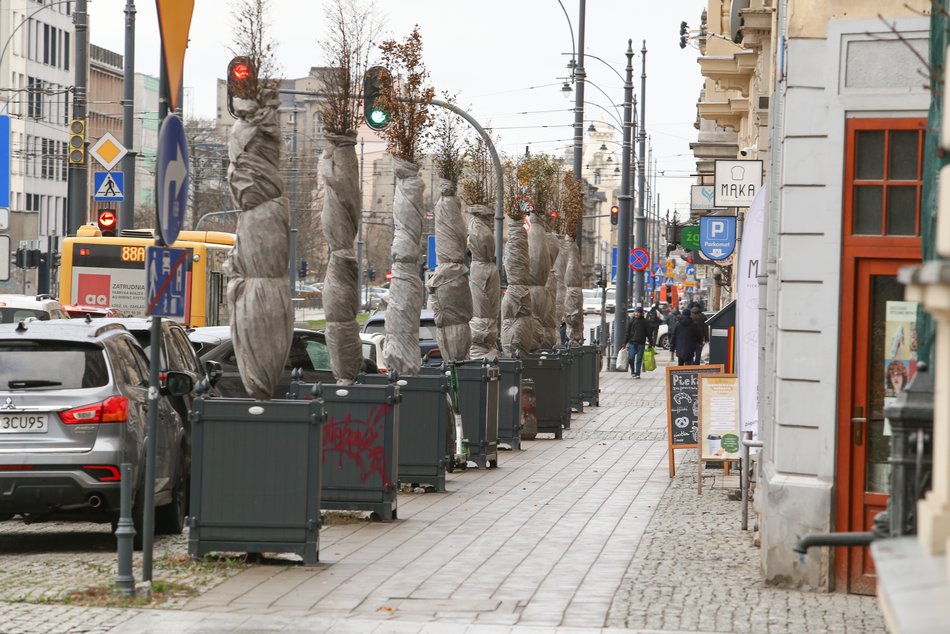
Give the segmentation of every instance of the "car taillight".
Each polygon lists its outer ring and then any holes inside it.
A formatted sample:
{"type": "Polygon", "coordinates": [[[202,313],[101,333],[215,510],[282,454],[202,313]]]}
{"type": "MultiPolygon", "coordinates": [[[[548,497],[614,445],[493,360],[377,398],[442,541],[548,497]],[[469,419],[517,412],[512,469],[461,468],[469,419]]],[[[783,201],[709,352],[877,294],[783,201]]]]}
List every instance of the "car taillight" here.
{"type": "Polygon", "coordinates": [[[378,373],[381,374],[385,374],[388,372],[386,368],[382,367],[378,367],[378,373]]]}
{"type": "Polygon", "coordinates": [[[121,473],[118,467],[114,465],[83,465],[82,470],[101,482],[117,482],[121,480],[121,473]]]}
{"type": "Polygon", "coordinates": [[[99,403],[79,407],[64,411],[59,414],[61,421],[65,424],[84,424],[99,423],[126,422],[128,418],[128,398],[121,396],[112,396],[99,403]]]}

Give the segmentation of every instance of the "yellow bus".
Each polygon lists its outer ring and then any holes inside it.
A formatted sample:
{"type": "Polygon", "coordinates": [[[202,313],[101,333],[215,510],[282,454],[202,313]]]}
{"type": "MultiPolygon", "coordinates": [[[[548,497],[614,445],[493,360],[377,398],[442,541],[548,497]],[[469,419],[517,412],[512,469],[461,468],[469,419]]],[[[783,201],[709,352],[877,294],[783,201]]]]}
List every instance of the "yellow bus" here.
{"type": "MultiPolygon", "coordinates": [[[[152,230],[123,231],[121,236],[104,237],[95,225],[83,225],[75,236],[64,238],[60,269],[60,302],[66,304],[113,308],[126,316],[146,317],[146,247],[155,244],[152,230]]],[[[220,232],[182,231],[173,247],[192,251],[186,272],[187,279],[185,325],[196,327],[229,324],[229,317],[225,297],[227,282],[224,266],[225,259],[235,240],[234,234],[220,232]]]]}

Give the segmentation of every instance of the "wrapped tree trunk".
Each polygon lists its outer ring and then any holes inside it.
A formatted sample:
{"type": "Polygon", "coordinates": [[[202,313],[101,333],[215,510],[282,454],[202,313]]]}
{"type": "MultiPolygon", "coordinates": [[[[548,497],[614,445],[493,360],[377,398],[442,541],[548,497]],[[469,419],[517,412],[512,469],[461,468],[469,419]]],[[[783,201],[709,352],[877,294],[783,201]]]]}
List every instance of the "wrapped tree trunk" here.
{"type": "Polygon", "coordinates": [[[505,247],[505,265],[509,284],[502,305],[502,348],[505,357],[513,357],[517,351],[524,355],[532,351],[534,341],[530,287],[531,282],[528,238],[521,219],[515,219],[508,217],[506,221],[508,238],[505,247]]]}
{"type": "Polygon", "coordinates": [[[554,348],[560,343],[558,330],[561,322],[561,316],[563,309],[558,308],[556,303],[558,286],[557,258],[559,254],[557,235],[546,229],[545,235],[549,265],[549,269],[545,287],[546,303],[550,308],[544,312],[540,313],[545,336],[542,346],[546,348],[554,348]]]}
{"type": "Polygon", "coordinates": [[[242,211],[238,220],[235,244],[228,257],[227,267],[231,278],[228,285],[227,298],[232,317],[231,334],[242,382],[248,394],[257,400],[269,400],[283,372],[292,340],[293,318],[287,269],[289,246],[289,225],[286,199],[282,197],[283,185],[279,170],[279,159],[284,146],[276,114],[277,99],[266,99],[262,105],[254,100],[234,99],[239,118],[232,128],[229,144],[229,185],[233,197],[242,211]]]}
{"type": "Polygon", "coordinates": [[[421,365],[419,342],[420,317],[423,303],[423,283],[420,277],[420,248],[424,215],[423,202],[424,183],[418,175],[418,165],[393,157],[396,180],[396,188],[393,207],[394,225],[394,235],[391,254],[393,260],[392,277],[386,314],[386,339],[383,352],[385,366],[403,375],[412,376],[418,375],[421,365]]]}
{"type": "Polygon", "coordinates": [[[569,256],[565,280],[567,288],[566,292],[565,311],[570,345],[582,345],[584,340],[583,294],[582,289],[582,266],[580,254],[576,244],[572,239],[569,248],[569,256]]]}
{"type": "Polygon", "coordinates": [[[554,343],[549,341],[548,325],[553,317],[554,307],[548,296],[547,289],[547,282],[553,260],[549,256],[546,233],[543,220],[538,217],[532,224],[528,234],[531,282],[532,330],[534,336],[531,350],[534,351],[544,347],[553,347],[554,343]]]}
{"type": "Polygon", "coordinates": [[[563,235],[557,235],[556,238],[557,255],[554,268],[557,286],[556,293],[556,320],[559,328],[561,323],[565,323],[566,319],[566,272],[570,251],[570,237],[563,235]]]}
{"type": "Polygon", "coordinates": [[[326,320],[326,337],[333,373],[338,384],[352,384],[361,368],[363,356],[358,324],[356,318],[359,306],[358,287],[358,266],[354,245],[360,220],[360,203],[359,168],[355,150],[356,136],[354,132],[350,135],[326,135],[329,145],[319,165],[320,173],[326,185],[326,190],[321,223],[330,253],[324,285],[323,298],[326,320]]]}
{"type": "Polygon", "coordinates": [[[442,178],[440,182],[440,198],[435,207],[436,255],[438,264],[428,286],[432,299],[438,341],[443,359],[447,361],[463,360],[468,358],[472,338],[469,324],[473,313],[473,302],[466,275],[467,269],[464,259],[467,237],[467,231],[462,217],[461,202],[456,193],[456,184],[442,178]]]}
{"type": "Polygon", "coordinates": [[[485,205],[473,205],[468,209],[472,218],[469,226],[468,247],[471,253],[471,271],[469,280],[473,306],[473,316],[470,325],[472,343],[470,355],[473,359],[493,359],[497,358],[498,332],[498,317],[500,306],[500,278],[496,263],[493,224],[493,211],[485,205]]]}

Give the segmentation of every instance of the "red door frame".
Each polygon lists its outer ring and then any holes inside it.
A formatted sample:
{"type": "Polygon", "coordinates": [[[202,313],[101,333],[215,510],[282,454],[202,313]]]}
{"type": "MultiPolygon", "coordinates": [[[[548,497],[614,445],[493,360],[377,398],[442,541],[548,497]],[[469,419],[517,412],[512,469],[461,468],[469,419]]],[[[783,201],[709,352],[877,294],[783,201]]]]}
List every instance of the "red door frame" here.
{"type": "MultiPolygon", "coordinates": [[[[858,288],[858,276],[862,261],[877,260],[881,265],[886,262],[908,264],[919,263],[921,258],[920,221],[920,192],[923,187],[918,187],[917,236],[882,236],[852,235],[855,174],[855,133],[860,130],[925,130],[926,118],[884,119],[848,119],[846,124],[844,196],[843,211],[840,325],[838,360],[837,428],[835,490],[835,531],[868,530],[863,521],[855,521],[863,513],[864,491],[855,491],[854,486],[864,486],[865,473],[854,474],[855,468],[864,470],[864,451],[866,447],[867,429],[863,430],[865,442],[858,452],[852,442],[854,430],[851,420],[854,394],[857,387],[855,379],[855,345],[867,345],[866,327],[859,328],[865,337],[862,342],[858,335],[859,323],[863,318],[866,325],[870,294],[870,288],[858,288]]],[[[863,565],[866,549],[835,548],[835,577],[836,589],[852,592],[873,592],[874,588],[866,588],[862,582],[855,583],[852,574],[853,567],[863,565]]],[[[919,169],[922,170],[923,141],[919,145],[919,169]]]]}

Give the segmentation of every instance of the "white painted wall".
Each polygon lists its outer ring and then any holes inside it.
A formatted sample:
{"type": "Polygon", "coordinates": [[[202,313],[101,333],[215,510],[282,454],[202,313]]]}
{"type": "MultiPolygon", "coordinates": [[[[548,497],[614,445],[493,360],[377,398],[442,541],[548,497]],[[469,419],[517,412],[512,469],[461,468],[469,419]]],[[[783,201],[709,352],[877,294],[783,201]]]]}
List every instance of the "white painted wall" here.
{"type": "MultiPolygon", "coordinates": [[[[826,39],[789,39],[787,43],[787,72],[784,90],[785,101],[779,141],[780,188],[771,192],[770,213],[778,213],[777,257],[776,266],[769,272],[766,314],[765,355],[773,358],[760,391],[763,449],[757,508],[761,514],[762,563],[767,581],[785,585],[831,589],[834,565],[828,548],[812,549],[803,565],[791,548],[802,535],[833,529],[836,446],[837,381],[840,320],[842,197],[846,119],[850,117],[925,116],[930,99],[916,70],[921,66],[906,45],[896,40],[881,20],[830,20],[826,39]]],[[[924,18],[898,19],[897,27],[916,49],[926,52],[929,21],[924,18]]]]}

